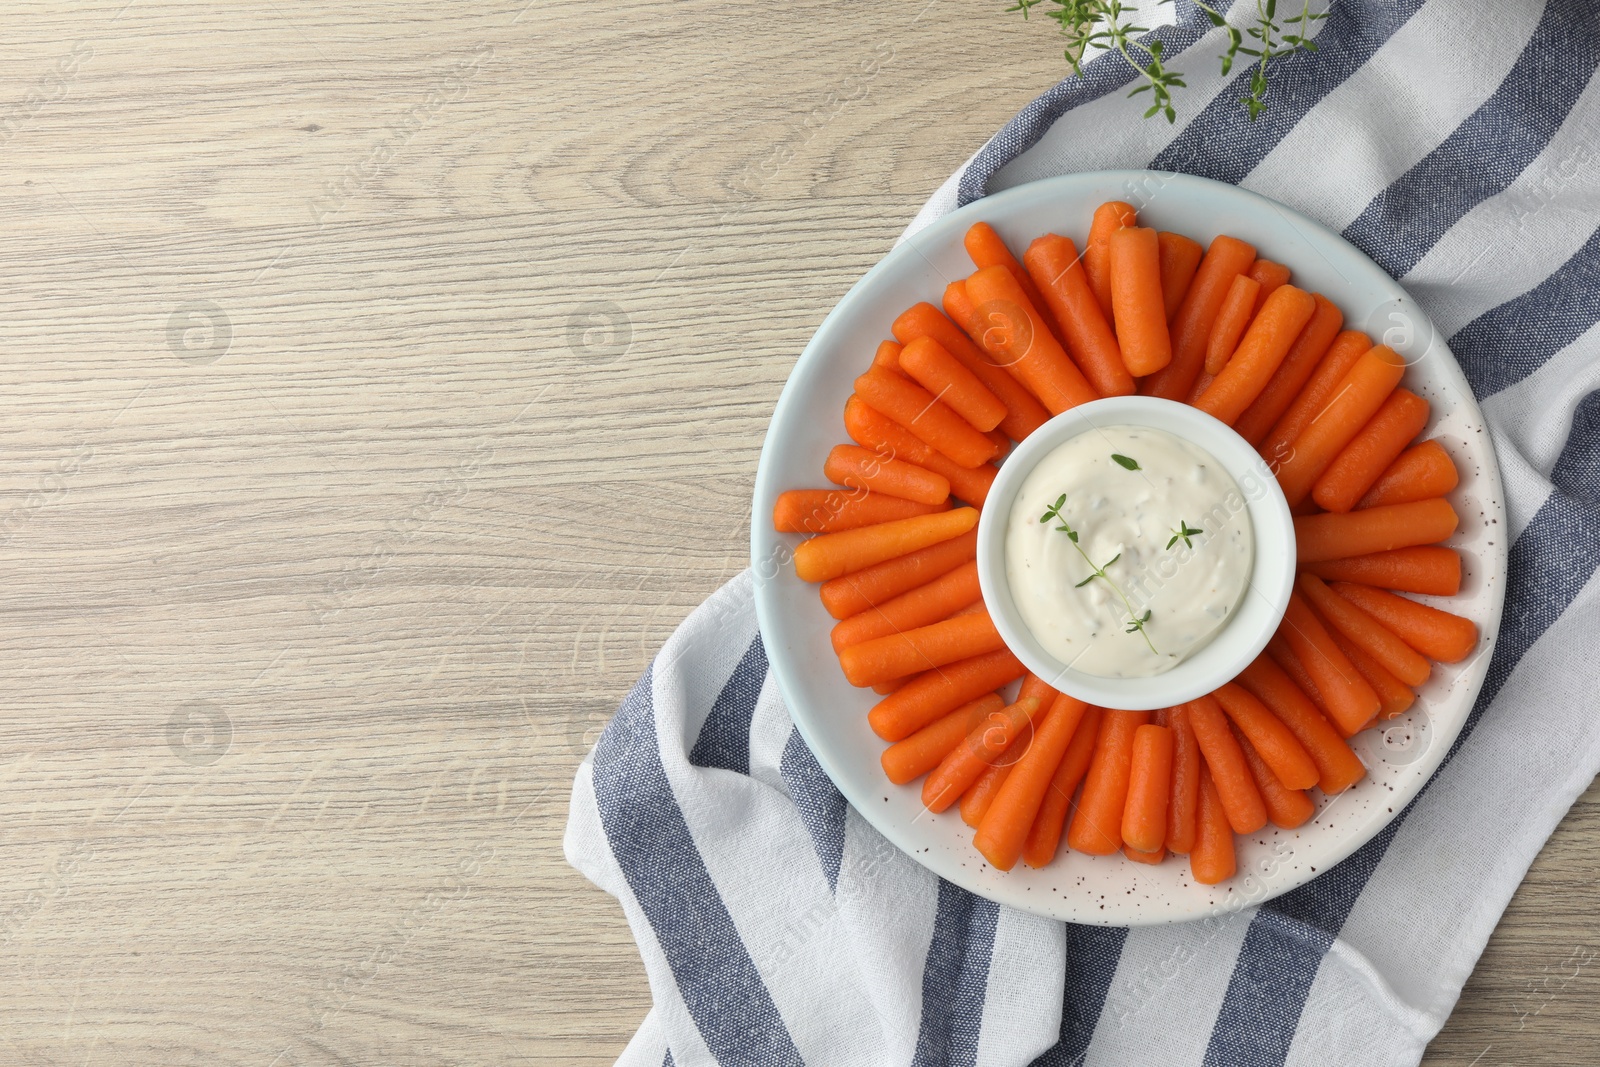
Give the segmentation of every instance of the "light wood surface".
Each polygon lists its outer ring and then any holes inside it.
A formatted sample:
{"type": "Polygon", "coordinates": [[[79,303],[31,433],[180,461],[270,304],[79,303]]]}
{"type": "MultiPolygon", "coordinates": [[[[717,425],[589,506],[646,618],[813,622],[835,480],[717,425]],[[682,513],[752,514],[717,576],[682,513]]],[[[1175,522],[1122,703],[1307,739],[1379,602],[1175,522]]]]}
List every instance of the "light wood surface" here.
{"type": "MultiPolygon", "coordinates": [[[[604,1064],[613,1060],[647,1008],[648,990],[620,910],[563,862],[566,787],[581,755],[672,626],[745,561],[749,488],[766,420],[796,353],[830,306],[880,254],[935,186],[1062,68],[1056,42],[990,3],[590,4],[96,0],[13,7],[0,54],[0,519],[6,695],[0,725],[0,1061],[21,1064],[604,1064]]],[[[1540,855],[1428,1064],[1585,1063],[1600,1037],[1598,969],[1565,962],[1597,946],[1600,796],[1591,790],[1540,855]]]]}

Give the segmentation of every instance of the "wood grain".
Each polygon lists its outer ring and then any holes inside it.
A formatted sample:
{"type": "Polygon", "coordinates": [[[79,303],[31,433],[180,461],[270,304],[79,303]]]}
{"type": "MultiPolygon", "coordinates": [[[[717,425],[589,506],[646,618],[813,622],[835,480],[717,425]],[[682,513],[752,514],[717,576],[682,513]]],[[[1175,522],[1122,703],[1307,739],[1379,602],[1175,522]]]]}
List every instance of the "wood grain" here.
{"type": "MultiPolygon", "coordinates": [[[[746,559],[748,493],[766,420],[795,355],[828,308],[885,249],[930,191],[1060,70],[1056,43],[993,5],[723,4],[279,2],[212,4],[109,0],[13,13],[0,70],[0,338],[7,352],[0,401],[0,557],[7,695],[0,721],[2,1059],[19,1064],[599,1064],[612,1062],[649,1005],[643,973],[616,904],[567,867],[561,854],[567,786],[575,765],[661,640],[746,559]]],[[[1564,1063],[1595,1041],[1596,971],[1550,980],[1575,949],[1593,945],[1600,799],[1591,791],[1541,855],[1427,1063],[1564,1063]]]]}

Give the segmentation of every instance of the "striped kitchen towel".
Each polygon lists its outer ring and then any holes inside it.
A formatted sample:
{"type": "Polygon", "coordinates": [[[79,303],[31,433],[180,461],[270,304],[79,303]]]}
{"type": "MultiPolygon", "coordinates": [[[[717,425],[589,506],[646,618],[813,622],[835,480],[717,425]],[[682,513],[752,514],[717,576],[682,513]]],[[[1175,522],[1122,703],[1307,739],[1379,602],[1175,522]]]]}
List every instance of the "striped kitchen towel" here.
{"type": "Polygon", "coordinates": [[[1378,838],[1314,881],[1265,905],[1198,923],[1131,930],[1068,926],[1003,909],[940,881],[888,845],[839,796],[791,726],[757,633],[747,572],[688,618],[628,698],[576,776],[566,847],[571,862],[623,904],[646,965],[655,1005],[620,1062],[631,1065],[1216,1065],[1413,1065],[1442,1024],[1520,878],[1558,821],[1600,768],[1600,722],[1593,713],[1600,615],[1600,167],[1600,12],[1591,0],[1338,0],[1316,30],[1317,50],[1275,64],[1268,111],[1253,124],[1238,103],[1248,72],[1217,74],[1226,37],[1184,0],[1156,34],[1190,86],[1176,94],[1177,123],[1142,120],[1126,66],[1102,57],[1028,106],[937,192],[912,229],[991,192],[1064,171],[1149,167],[1231,181],[1288,203],[1339,231],[1405,284],[1452,346],[1485,410],[1503,470],[1512,542],[1506,611],[1483,692],[1448,760],[1427,788],[1378,838]]]}

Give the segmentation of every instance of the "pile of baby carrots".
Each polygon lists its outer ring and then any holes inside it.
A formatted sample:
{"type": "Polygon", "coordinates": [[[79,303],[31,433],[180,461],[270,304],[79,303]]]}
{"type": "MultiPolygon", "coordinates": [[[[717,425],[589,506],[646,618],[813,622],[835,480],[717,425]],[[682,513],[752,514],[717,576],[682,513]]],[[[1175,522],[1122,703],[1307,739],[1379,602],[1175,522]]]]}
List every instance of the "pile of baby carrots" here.
{"type": "Polygon", "coordinates": [[[835,488],[784,492],[774,510],[777,530],[812,534],[794,553],[798,577],[819,584],[823,606],[836,619],[831,638],[847,680],[882,694],[868,721],[887,746],[881,766],[897,785],[923,778],[922,801],[935,814],[957,806],[984,858],[999,870],[1052,863],[1061,847],[1153,864],[1173,853],[1187,855],[1195,882],[1216,885],[1236,873],[1235,835],[1303,825],[1318,809],[1313,790],[1332,796],[1367,774],[1347,739],[1408,709],[1435,662],[1458,662],[1478,645],[1475,623],[1401,594],[1452,596],[1460,590],[1461,556],[1441,544],[1459,524],[1446,495],[1458,485],[1457,467],[1437,440],[1413,443],[1429,422],[1429,402],[1401,386],[1403,360],[1345,323],[1333,301],[1291,285],[1291,272],[1238,239],[1220,235],[1206,248],[1184,236],[1141,227],[1134,207],[1113,201],[1095,210],[1083,254],[1068,237],[1049,233],[1030,243],[1020,262],[988,223],[971,226],[964,243],[977,270],[945,288],[941,309],[925,302],[903,311],[859,379],[843,413],[850,442],[832,449],[822,471],[835,488]],[[1265,652],[1232,683],[1184,705],[1148,712],[1092,707],[1034,678],[1004,645],[982,602],[975,563],[977,519],[1004,453],[1053,415],[1096,398],[1136,393],[1188,402],[1231,425],[1269,461],[1294,512],[1299,574],[1284,621],[1265,652]],[[1020,679],[1019,695],[1009,703],[998,692],[1020,679]]]}

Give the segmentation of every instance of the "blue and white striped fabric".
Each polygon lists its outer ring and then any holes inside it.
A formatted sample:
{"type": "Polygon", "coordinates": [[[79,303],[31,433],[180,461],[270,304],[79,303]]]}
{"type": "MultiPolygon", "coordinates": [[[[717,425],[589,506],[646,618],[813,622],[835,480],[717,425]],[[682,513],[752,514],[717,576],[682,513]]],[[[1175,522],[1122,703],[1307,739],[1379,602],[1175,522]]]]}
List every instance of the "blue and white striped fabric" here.
{"type": "Polygon", "coordinates": [[[1232,181],[1293,205],[1338,230],[1403,281],[1450,342],[1484,407],[1502,463],[1513,540],[1507,608],[1485,688],[1450,758],[1420,797],[1378,838],[1303,888],[1234,916],[1138,931],[1067,926],[1004,910],[939,881],[886,844],[835,792],[792,727],[769,673],[755,624],[749,574],[729,584],[686,621],[627,700],[576,777],[567,842],[569,860],[623,904],[647,967],[655,1005],[620,1062],[630,1065],[1211,1065],[1414,1064],[1445,1020],[1507,901],[1554,826],[1600,768],[1600,722],[1592,713],[1600,614],[1600,108],[1600,13],[1591,0],[1339,0],[1317,30],[1318,50],[1275,65],[1268,113],[1252,124],[1237,103],[1247,74],[1217,75],[1224,37],[1183,0],[1157,32],[1190,88],[1177,94],[1178,122],[1141,121],[1126,67],[1100,59],[1033,102],[939,190],[912,229],[992,191],[1067,171],[1148,166],[1232,181]]]}

